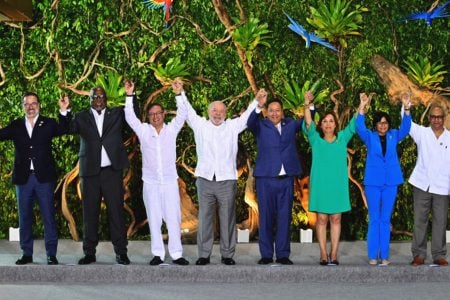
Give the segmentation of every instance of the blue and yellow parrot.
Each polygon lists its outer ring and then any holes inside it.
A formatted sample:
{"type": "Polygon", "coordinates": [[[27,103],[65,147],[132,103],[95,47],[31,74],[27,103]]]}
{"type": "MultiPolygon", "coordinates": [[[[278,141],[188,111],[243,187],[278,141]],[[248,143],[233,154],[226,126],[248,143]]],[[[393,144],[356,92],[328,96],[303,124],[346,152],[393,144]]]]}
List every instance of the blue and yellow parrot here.
{"type": "Polygon", "coordinates": [[[414,20],[425,20],[427,25],[427,26],[431,26],[431,23],[433,19],[438,18],[442,18],[449,17],[450,15],[448,12],[447,14],[446,7],[450,4],[450,0],[445,3],[437,7],[437,0],[433,6],[427,11],[414,13],[406,17],[403,21],[414,20]]]}
{"type": "Polygon", "coordinates": [[[312,32],[307,32],[305,28],[304,28],[293,19],[286,13],[285,14],[291,23],[287,27],[299,35],[304,39],[306,44],[306,48],[310,47],[311,42],[315,42],[335,51],[339,51],[333,45],[327,42],[323,39],[317,36],[312,32]]]}

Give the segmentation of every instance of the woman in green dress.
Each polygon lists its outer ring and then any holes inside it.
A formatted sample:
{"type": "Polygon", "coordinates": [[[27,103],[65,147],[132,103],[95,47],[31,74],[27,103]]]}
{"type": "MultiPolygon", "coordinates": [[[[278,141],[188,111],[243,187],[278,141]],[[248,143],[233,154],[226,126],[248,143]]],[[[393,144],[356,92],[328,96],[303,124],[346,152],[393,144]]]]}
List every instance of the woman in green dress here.
{"type": "MultiPolygon", "coordinates": [[[[305,108],[305,121],[303,125],[303,129],[307,137],[312,149],[312,164],[310,178],[310,192],[309,211],[317,212],[317,216],[316,232],[320,249],[320,265],[339,265],[337,257],[341,228],[341,214],[351,210],[349,195],[349,185],[347,165],[347,144],[350,140],[355,132],[355,117],[352,118],[349,123],[343,130],[339,131],[338,120],[334,112],[327,112],[320,118],[317,129],[313,121],[309,110],[305,108]],[[326,239],[328,222],[330,222],[331,252],[328,256],[326,239]]],[[[313,95],[308,92],[305,95],[305,107],[309,107],[313,95]]],[[[364,109],[364,103],[360,102],[360,109],[364,109]]]]}

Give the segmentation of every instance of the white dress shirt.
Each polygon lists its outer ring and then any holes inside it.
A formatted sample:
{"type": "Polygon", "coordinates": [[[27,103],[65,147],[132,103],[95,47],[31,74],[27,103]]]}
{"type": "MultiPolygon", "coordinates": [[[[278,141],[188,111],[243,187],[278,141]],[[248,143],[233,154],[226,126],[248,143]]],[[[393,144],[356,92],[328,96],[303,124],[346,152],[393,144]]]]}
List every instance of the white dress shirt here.
{"type": "Polygon", "coordinates": [[[410,134],[417,146],[418,154],[416,165],[409,179],[409,183],[416,187],[428,192],[441,195],[450,195],[450,131],[444,128],[444,132],[437,138],[431,128],[422,126],[412,122],[410,134]]]}
{"type": "MultiPolygon", "coordinates": [[[[106,109],[103,109],[99,114],[95,109],[91,108],[92,114],[93,112],[94,117],[100,137],[102,137],[104,118],[106,109]]],[[[112,164],[108,155],[103,145],[102,144],[101,153],[101,167],[106,167],[111,165],[112,164]]]]}
{"type": "Polygon", "coordinates": [[[201,177],[208,180],[213,180],[213,175],[217,181],[232,180],[237,180],[237,171],[236,162],[238,147],[238,134],[247,128],[247,120],[250,114],[258,104],[256,100],[252,101],[245,112],[238,118],[225,120],[221,125],[217,126],[210,121],[203,117],[198,116],[188,101],[183,91],[182,95],[177,96],[177,101],[182,100],[185,104],[187,108],[187,121],[190,127],[193,129],[196,143],[197,159],[197,164],[195,172],[195,177],[201,177]]]}
{"type": "Polygon", "coordinates": [[[176,141],[177,135],[183,126],[186,116],[186,108],[181,101],[177,97],[177,115],[168,124],[164,124],[159,133],[151,124],[142,122],[136,117],[133,106],[133,97],[126,96],[125,117],[127,122],[139,138],[142,157],[142,180],[147,183],[156,184],[172,183],[177,181],[178,176],[176,169],[176,141]]]}
{"type": "MultiPolygon", "coordinates": [[[[33,125],[35,126],[36,126],[36,123],[39,116],[39,114],[37,114],[33,120],[33,124],[32,126],[31,122],[27,119],[29,118],[25,117],[25,121],[26,129],[30,138],[32,137],[33,128],[34,128],[33,125]]],[[[33,162],[34,161],[30,160],[30,170],[34,170],[34,167],[33,162]]]]}

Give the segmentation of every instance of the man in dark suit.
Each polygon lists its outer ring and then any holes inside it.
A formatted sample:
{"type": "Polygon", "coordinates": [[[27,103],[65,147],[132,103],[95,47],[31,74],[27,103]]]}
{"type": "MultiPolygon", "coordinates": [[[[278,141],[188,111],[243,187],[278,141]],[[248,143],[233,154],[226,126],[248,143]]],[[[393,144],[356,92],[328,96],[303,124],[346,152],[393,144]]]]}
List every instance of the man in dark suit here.
{"type": "Polygon", "coordinates": [[[98,228],[101,202],[103,197],[107,207],[110,229],[111,240],[116,254],[116,260],[118,264],[127,265],[131,263],[127,255],[127,240],[124,213],[123,169],[128,166],[128,160],[122,137],[122,129],[124,122],[124,112],[122,107],[112,108],[107,108],[107,98],[104,89],[100,87],[94,87],[90,92],[91,108],[78,113],[71,123],[70,133],[80,134],[79,163],[83,203],[84,230],[83,247],[84,257],[79,260],[80,266],[96,262],[96,247],[99,241],[98,228]]]}
{"type": "Polygon", "coordinates": [[[40,102],[37,94],[29,92],[23,96],[23,109],[26,117],[17,119],[4,128],[0,129],[0,140],[12,140],[15,147],[15,158],[12,182],[16,185],[16,189],[19,215],[20,245],[24,255],[16,261],[17,266],[33,262],[33,242],[32,229],[34,200],[37,198],[44,225],[44,234],[47,259],[47,265],[57,265],[58,261],[56,257],[58,240],[53,197],[55,182],[57,177],[54,159],[52,153],[52,138],[67,133],[71,114],[66,112],[70,101],[65,97],[59,101],[60,110],[65,112],[59,115],[59,122],[51,118],[44,117],[39,114],[40,108],[40,102]]]}
{"type": "Polygon", "coordinates": [[[261,257],[257,264],[269,264],[273,262],[274,248],[274,236],[275,234],[275,246],[276,262],[285,265],[294,264],[289,258],[290,254],[290,228],[294,181],[294,176],[300,176],[302,172],[296,145],[296,135],[301,129],[302,121],[284,117],[282,101],[276,99],[272,100],[267,107],[267,118],[261,118],[260,114],[267,100],[267,93],[263,90],[259,90],[257,97],[259,104],[249,117],[247,124],[249,130],[253,132],[257,141],[258,153],[253,174],[256,180],[256,190],[258,199],[259,217],[259,246],[261,257]],[[274,235],[274,227],[276,231],[274,235]]]}

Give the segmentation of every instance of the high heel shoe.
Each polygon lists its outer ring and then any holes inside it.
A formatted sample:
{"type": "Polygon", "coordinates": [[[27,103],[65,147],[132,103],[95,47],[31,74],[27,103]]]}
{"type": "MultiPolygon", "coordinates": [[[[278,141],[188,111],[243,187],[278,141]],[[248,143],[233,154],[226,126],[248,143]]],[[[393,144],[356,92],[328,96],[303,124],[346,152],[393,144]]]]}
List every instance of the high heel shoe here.
{"type": "Polygon", "coordinates": [[[322,259],[321,259],[319,263],[320,265],[324,266],[328,265],[328,260],[322,259]]]}

